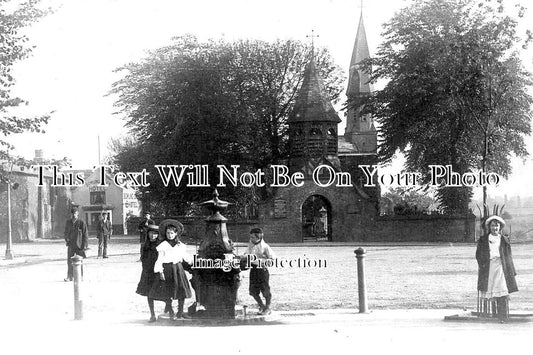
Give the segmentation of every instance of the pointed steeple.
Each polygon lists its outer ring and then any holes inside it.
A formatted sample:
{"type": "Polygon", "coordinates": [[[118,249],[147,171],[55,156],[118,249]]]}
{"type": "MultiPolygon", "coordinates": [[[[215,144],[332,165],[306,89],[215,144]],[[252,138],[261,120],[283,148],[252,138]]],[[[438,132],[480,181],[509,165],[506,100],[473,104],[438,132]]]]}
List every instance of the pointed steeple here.
{"type": "Polygon", "coordinates": [[[362,5],[361,7],[361,14],[350,63],[348,84],[346,93],[348,101],[348,108],[346,114],[346,127],[344,137],[346,141],[353,145],[356,151],[362,153],[375,153],[377,148],[377,133],[374,125],[372,116],[368,114],[361,114],[361,109],[362,99],[373,91],[372,87],[369,83],[370,75],[358,67],[362,61],[370,58],[370,54],[363,19],[362,5]]]}
{"type": "Polygon", "coordinates": [[[372,86],[368,83],[369,79],[369,75],[361,70],[357,69],[357,65],[363,60],[370,58],[370,56],[363,19],[363,12],[361,11],[358,28],[352,54],[349,69],[349,78],[346,95],[348,96],[357,95],[361,93],[368,93],[372,91],[372,86]]]}
{"type": "Polygon", "coordinates": [[[314,58],[312,57],[305,69],[303,82],[295,100],[295,105],[293,110],[289,117],[289,122],[322,122],[326,121],[338,123],[342,120],[339,117],[326,94],[325,87],[323,81],[318,74],[314,58]]]}

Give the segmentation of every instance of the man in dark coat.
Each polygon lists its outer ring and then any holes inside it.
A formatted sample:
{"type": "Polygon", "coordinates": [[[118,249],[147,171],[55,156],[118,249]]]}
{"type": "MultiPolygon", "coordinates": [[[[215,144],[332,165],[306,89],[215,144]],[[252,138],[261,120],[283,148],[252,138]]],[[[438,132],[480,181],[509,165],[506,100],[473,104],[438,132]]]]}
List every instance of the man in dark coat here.
{"type": "MultiPolygon", "coordinates": [[[[509,236],[500,234],[500,231],[506,223],[500,216],[490,216],[485,223],[490,232],[482,236],[478,241],[476,252],[476,258],[479,267],[478,272],[478,289],[482,294],[487,293],[489,286],[489,275],[493,273],[491,279],[496,281],[491,281],[493,284],[498,282],[497,269],[500,264],[503,271],[504,281],[508,293],[518,292],[517,282],[515,278],[516,274],[511,251],[509,236]],[[490,245],[498,246],[499,242],[499,247],[492,250],[490,245]],[[491,258],[492,260],[492,266],[496,269],[491,271],[491,258]]],[[[501,296],[485,296],[493,299],[497,306],[496,308],[498,315],[502,320],[508,318],[508,294],[501,296]]]]}
{"type": "Polygon", "coordinates": [[[98,249],[98,258],[102,257],[104,258],[108,258],[107,253],[107,245],[110,238],[112,234],[112,226],[107,214],[103,213],[100,218],[97,227],[98,249]]]}
{"type": "MultiPolygon", "coordinates": [[[[71,259],[74,255],[78,255],[84,258],[86,257],[85,251],[88,247],[88,239],[87,228],[85,222],[78,218],[79,213],[77,208],[75,207],[71,209],[71,218],[66,221],[64,236],[67,247],[67,256],[68,274],[64,281],[73,281],[73,268],[71,259]]],[[[82,277],[83,275],[83,268],[82,270],[82,277]]]]}

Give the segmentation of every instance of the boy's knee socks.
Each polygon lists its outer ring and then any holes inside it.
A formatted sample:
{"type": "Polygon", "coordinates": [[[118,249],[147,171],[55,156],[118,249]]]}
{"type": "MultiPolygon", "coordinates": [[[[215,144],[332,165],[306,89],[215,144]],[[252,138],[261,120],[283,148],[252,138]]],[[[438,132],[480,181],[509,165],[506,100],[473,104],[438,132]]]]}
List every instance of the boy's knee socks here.
{"type": "Polygon", "coordinates": [[[184,304],[184,299],[178,299],[178,314],[183,314],[184,304]]]}

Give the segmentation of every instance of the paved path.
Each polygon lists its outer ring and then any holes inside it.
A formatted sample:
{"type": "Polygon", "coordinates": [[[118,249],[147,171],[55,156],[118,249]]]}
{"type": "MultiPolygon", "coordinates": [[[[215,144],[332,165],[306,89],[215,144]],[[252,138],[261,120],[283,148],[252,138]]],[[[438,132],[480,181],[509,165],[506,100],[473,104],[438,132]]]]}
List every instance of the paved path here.
{"type": "Polygon", "coordinates": [[[162,354],[166,353],[209,354],[331,354],[357,353],[378,354],[527,354],[531,349],[531,337],[533,330],[532,324],[474,324],[443,322],[443,316],[455,313],[451,310],[375,311],[369,314],[357,314],[350,310],[320,311],[315,310],[307,312],[315,315],[281,317],[282,324],[272,325],[252,325],[225,327],[201,327],[159,326],[150,324],[134,315],[89,315],[82,321],[43,317],[36,306],[32,318],[21,317],[8,323],[0,322],[6,327],[2,330],[3,350],[14,350],[4,354],[48,353],[69,354],[162,354]]]}

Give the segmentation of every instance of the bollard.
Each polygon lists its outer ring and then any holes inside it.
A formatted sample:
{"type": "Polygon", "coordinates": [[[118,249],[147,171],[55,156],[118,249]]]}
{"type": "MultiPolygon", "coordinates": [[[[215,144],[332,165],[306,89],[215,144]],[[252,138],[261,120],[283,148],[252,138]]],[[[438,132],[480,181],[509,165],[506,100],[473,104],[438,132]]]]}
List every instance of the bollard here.
{"type": "Polygon", "coordinates": [[[83,302],[81,294],[82,272],[82,262],[83,258],[79,255],[75,255],[70,259],[72,259],[73,273],[74,281],[73,279],[74,289],[74,320],[83,320],[83,302]]]}
{"type": "Polygon", "coordinates": [[[367,304],[367,299],[365,283],[364,266],[364,259],[366,252],[363,248],[359,248],[354,251],[355,255],[356,253],[357,263],[358,287],[359,309],[359,313],[368,313],[367,304]]]}

